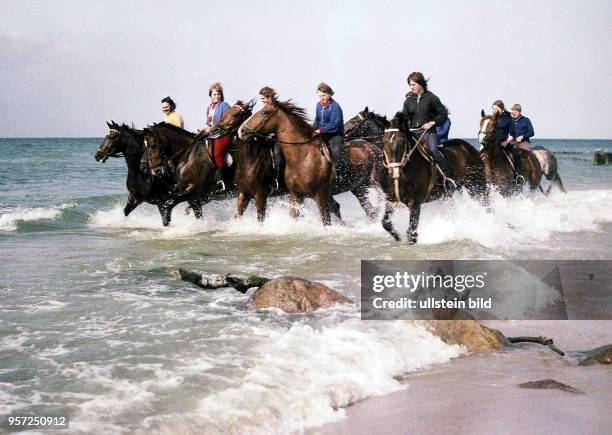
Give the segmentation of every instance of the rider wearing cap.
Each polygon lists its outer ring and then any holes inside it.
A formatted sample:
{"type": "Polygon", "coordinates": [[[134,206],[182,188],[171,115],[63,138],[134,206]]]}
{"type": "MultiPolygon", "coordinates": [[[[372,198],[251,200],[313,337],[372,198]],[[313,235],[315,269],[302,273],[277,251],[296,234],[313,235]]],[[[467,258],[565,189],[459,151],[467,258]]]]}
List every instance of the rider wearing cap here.
{"type": "Polygon", "coordinates": [[[447,178],[451,179],[450,169],[446,159],[442,153],[438,148],[439,142],[439,138],[434,127],[439,126],[443,126],[448,119],[447,110],[436,95],[429,91],[427,86],[427,82],[421,72],[413,72],[408,76],[407,80],[411,90],[408,94],[403,106],[402,112],[405,114],[408,121],[408,127],[416,138],[427,144],[428,149],[438,165],[447,178]]]}
{"type": "Polygon", "coordinates": [[[316,114],[313,126],[315,130],[314,136],[321,135],[327,140],[332,155],[332,159],[336,166],[338,178],[341,179],[346,173],[346,163],[342,151],[342,147],[344,135],[344,125],[342,109],[338,103],[332,99],[334,92],[328,84],[323,82],[318,85],[317,89],[319,100],[315,109],[316,114]]]}
{"type": "Polygon", "coordinates": [[[522,116],[522,109],[520,104],[514,104],[512,107],[512,115],[515,135],[514,139],[520,147],[526,149],[530,149],[531,145],[529,139],[534,136],[534,130],[531,121],[526,117],[522,116]]]}

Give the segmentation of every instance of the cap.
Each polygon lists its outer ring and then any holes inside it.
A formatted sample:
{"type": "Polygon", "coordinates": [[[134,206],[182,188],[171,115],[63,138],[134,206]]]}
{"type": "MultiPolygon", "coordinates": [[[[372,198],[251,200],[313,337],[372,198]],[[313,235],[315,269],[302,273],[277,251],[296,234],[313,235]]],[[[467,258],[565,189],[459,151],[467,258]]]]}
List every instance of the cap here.
{"type": "Polygon", "coordinates": [[[521,105],[519,104],[515,104],[512,106],[512,110],[522,111],[521,105]]]}

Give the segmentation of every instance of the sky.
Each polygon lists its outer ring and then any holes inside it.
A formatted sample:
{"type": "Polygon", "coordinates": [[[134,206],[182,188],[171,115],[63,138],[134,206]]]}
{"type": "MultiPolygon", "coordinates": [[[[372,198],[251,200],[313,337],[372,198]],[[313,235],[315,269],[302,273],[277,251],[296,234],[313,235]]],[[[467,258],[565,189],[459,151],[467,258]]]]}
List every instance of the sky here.
{"type": "Polygon", "coordinates": [[[490,112],[492,101],[502,99],[507,107],[519,102],[535,127],[536,138],[612,138],[612,2],[608,0],[580,1],[372,1],[274,1],[270,0],[194,1],[18,1],[0,0],[0,97],[4,110],[0,122],[0,137],[101,137],[107,133],[106,121],[114,120],[142,127],[162,120],[160,98],[171,96],[190,131],[202,126],[211,82],[222,81],[228,102],[256,98],[261,86],[274,86],[282,100],[290,98],[313,116],[318,82],[330,83],[347,120],[365,107],[390,117],[401,109],[407,88],[406,78],[411,71],[420,71],[430,78],[429,87],[451,111],[451,137],[475,138],[482,108],[490,112]]]}

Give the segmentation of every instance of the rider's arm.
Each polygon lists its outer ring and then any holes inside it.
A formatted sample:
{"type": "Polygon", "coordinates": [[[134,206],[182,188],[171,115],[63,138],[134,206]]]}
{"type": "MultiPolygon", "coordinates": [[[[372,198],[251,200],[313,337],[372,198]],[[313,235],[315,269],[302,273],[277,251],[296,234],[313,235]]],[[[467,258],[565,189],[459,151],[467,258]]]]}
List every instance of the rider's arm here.
{"type": "Polygon", "coordinates": [[[523,139],[528,139],[534,136],[534,130],[531,122],[528,118],[524,118],[526,131],[523,135],[523,139]]]}

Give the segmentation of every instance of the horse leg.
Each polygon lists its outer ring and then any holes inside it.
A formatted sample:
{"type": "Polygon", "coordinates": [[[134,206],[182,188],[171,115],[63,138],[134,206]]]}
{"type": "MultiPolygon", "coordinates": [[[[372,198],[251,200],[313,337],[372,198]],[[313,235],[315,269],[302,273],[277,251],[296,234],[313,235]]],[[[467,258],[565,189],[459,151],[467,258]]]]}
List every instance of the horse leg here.
{"type": "Polygon", "coordinates": [[[341,212],[340,208],[340,204],[335,200],[333,196],[330,196],[329,207],[330,212],[333,214],[342,222],[341,212]]]}
{"type": "Polygon", "coordinates": [[[410,210],[410,218],[409,227],[407,231],[407,242],[411,245],[416,244],[418,236],[417,230],[420,217],[420,213],[421,203],[414,201],[407,203],[410,210]]]}
{"type": "Polygon", "coordinates": [[[193,200],[189,202],[190,205],[193,211],[194,211],[194,215],[196,219],[202,219],[203,215],[202,206],[202,201],[199,199],[195,200],[193,200]]]}
{"type": "Polygon", "coordinates": [[[391,204],[388,200],[385,205],[385,210],[384,215],[382,221],[382,225],[385,230],[397,241],[401,240],[400,236],[394,228],[391,220],[391,216],[393,211],[391,204]]]}
{"type": "Polygon", "coordinates": [[[267,194],[263,192],[260,191],[255,194],[255,199],[257,211],[257,218],[259,222],[263,222],[265,218],[266,209],[267,205],[267,194]]]}
{"type": "Polygon", "coordinates": [[[243,216],[243,214],[247,207],[250,201],[250,196],[243,192],[242,192],[238,195],[237,202],[237,212],[239,217],[243,216]]]}
{"type": "Polygon", "coordinates": [[[331,225],[331,219],[329,207],[331,195],[330,196],[329,191],[318,192],[315,196],[315,200],[318,206],[323,224],[325,226],[331,225]]]}
{"type": "Polygon", "coordinates": [[[294,193],[290,193],[290,197],[289,198],[291,207],[290,210],[290,217],[296,220],[301,216],[301,213],[299,207],[303,202],[303,197],[301,197],[294,193]]]}
{"type": "Polygon", "coordinates": [[[134,209],[140,205],[142,201],[138,200],[130,193],[128,196],[127,203],[124,209],[124,215],[127,217],[134,209]]]}
{"type": "Polygon", "coordinates": [[[375,221],[377,213],[375,208],[368,198],[368,193],[366,187],[359,187],[352,190],[351,191],[355,196],[358,200],[362,208],[371,222],[375,221]]]}
{"type": "Polygon", "coordinates": [[[162,218],[162,222],[163,226],[168,226],[171,221],[171,218],[172,210],[176,204],[174,201],[166,201],[166,202],[158,204],[158,207],[160,214],[162,218]]]}

